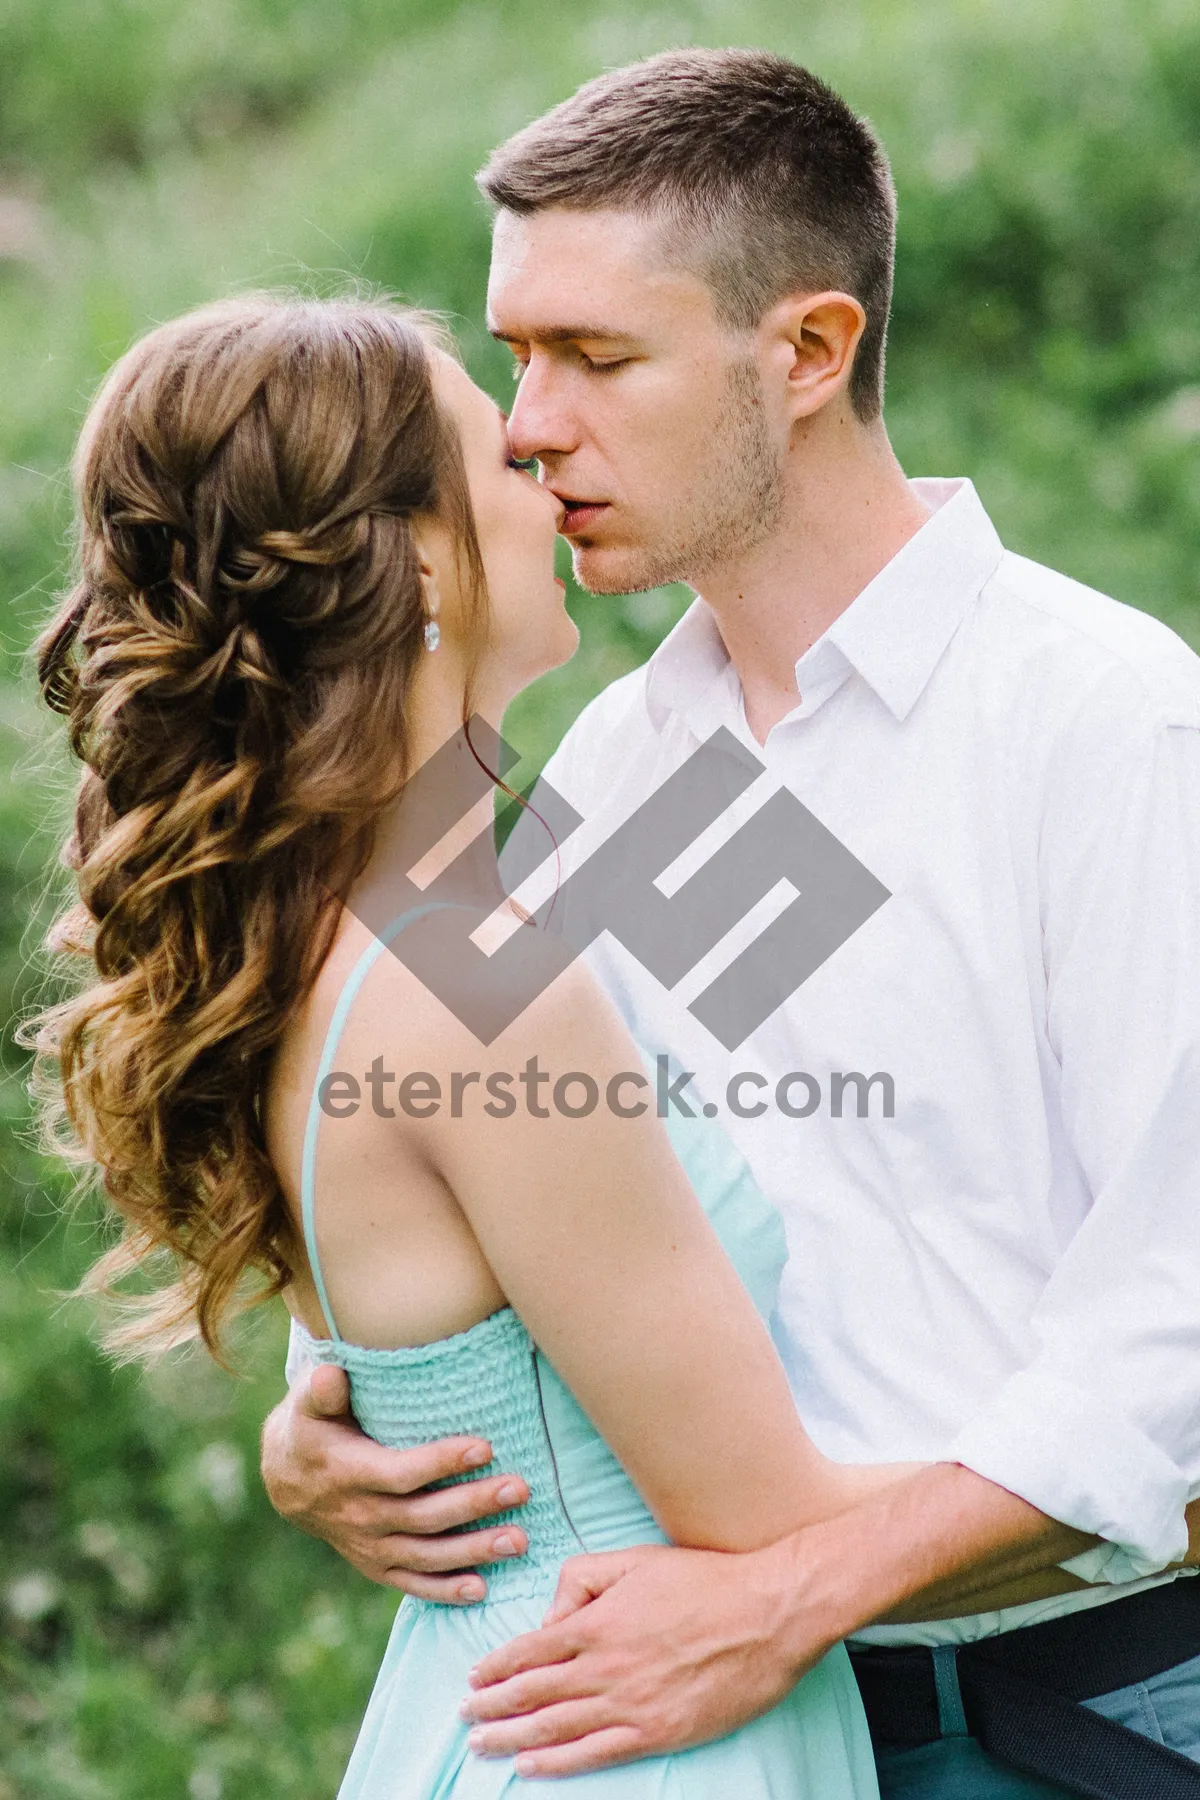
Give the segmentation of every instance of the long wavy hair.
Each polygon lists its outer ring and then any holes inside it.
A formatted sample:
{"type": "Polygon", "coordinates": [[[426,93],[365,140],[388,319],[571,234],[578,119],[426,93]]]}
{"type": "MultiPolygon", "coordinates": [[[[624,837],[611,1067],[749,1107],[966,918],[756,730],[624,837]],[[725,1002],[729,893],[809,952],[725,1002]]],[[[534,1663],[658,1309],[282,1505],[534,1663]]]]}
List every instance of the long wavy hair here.
{"type": "Polygon", "coordinates": [[[412,516],[438,515],[458,543],[475,661],[488,631],[486,593],[458,436],[433,394],[432,347],[447,343],[429,317],[382,302],[283,300],[258,295],[204,307],[149,333],[114,367],[91,407],[77,445],[78,581],[32,647],[42,696],[67,722],[70,744],[84,765],[63,861],[78,893],[52,924],[45,946],[84,979],[22,1026],[19,1041],[36,1052],[32,1085],[42,1146],[81,1168],[82,1186],[99,1176],[124,1232],[84,1279],[84,1291],[105,1292],[136,1270],[159,1278],[149,1290],[125,1296],[104,1343],[121,1360],[147,1356],[195,1334],[223,1361],[223,1327],[233,1309],[280,1292],[290,1281],[295,1236],[264,1138],[261,1107],[271,1052],[329,952],[347,886],[369,861],[378,821],[408,776],[407,706],[425,623],[412,516]]]}

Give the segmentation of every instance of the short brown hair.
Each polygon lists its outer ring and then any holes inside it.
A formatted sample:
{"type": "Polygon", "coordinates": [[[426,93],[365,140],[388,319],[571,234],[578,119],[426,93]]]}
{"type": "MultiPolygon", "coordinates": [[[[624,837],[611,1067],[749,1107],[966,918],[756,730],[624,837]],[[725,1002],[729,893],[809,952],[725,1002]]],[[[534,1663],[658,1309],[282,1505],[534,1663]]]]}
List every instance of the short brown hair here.
{"type": "Polygon", "coordinates": [[[718,316],[736,329],[752,329],[771,305],[791,292],[835,287],[858,298],[867,315],[850,380],[850,397],[860,419],[873,419],[882,408],[884,353],[894,259],[895,195],[885,154],[873,131],[824,82],[791,61],[762,51],[689,49],[666,52],[594,79],[495,149],[476,180],[495,206],[522,215],[557,206],[586,210],[613,207],[654,212],[675,227],[677,248],[711,287],[718,316]]]}

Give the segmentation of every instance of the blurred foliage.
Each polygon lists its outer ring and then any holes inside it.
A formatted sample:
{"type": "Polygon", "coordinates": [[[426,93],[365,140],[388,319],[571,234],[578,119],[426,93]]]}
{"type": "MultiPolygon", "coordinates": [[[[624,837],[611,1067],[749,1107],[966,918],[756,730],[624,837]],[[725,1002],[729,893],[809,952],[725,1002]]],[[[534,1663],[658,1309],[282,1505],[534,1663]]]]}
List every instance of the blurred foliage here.
{"type": "MultiPolygon", "coordinates": [[[[876,123],[890,150],[900,195],[900,247],[887,408],[895,445],[910,473],[971,474],[1008,544],[1157,614],[1200,644],[1200,18],[1192,0],[846,0],[674,0],[654,10],[627,0],[507,0],[463,8],[434,0],[218,0],[0,0],[0,988],[7,1017],[29,1010],[42,978],[36,949],[59,877],[53,866],[73,779],[52,726],[34,707],[24,652],[66,570],[70,445],[95,381],[137,332],[197,300],[244,286],[378,284],[450,314],[475,374],[503,401],[508,362],[481,330],[488,220],[470,179],[492,143],[598,70],[675,43],[760,43],[812,64],[876,123]]],[[[0,1504],[0,1800],[317,1800],[335,1790],[395,1603],[273,1517],[256,1480],[256,1426],[280,1390],[284,1324],[276,1312],[246,1330],[242,1382],[189,1355],[148,1376],[110,1369],[91,1345],[88,1308],[62,1298],[101,1242],[94,1208],[66,1212],[61,1174],[28,1148],[24,1064],[7,1036],[0,1051],[0,1504]]],[[[621,600],[572,597],[584,639],[575,661],[522,696],[507,722],[528,778],[589,695],[646,656],[687,598],[671,589],[621,600]]]]}

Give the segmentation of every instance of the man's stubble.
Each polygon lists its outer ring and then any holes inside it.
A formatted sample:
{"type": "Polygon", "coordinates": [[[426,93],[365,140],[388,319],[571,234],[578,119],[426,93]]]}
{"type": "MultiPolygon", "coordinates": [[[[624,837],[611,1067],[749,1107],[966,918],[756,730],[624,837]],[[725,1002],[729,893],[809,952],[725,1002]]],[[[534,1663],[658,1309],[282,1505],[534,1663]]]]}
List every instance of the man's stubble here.
{"type": "Polygon", "coordinates": [[[699,590],[710,570],[733,563],[771,536],[781,521],[784,505],[783,463],[768,431],[757,364],[748,356],[729,365],[719,407],[707,440],[712,451],[686,482],[679,513],[672,519],[669,536],[622,550],[617,566],[588,575],[586,549],[576,557],[576,576],[582,586],[594,593],[635,593],[682,581],[699,590]]]}

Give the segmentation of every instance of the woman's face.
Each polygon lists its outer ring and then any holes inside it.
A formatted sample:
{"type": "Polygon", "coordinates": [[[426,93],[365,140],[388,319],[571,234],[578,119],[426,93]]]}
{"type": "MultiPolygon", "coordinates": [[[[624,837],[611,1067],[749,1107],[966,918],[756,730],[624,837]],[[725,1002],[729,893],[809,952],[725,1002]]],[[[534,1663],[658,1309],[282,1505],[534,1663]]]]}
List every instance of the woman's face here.
{"type": "MultiPolygon", "coordinates": [[[[482,676],[489,687],[494,677],[513,694],[541,674],[567,661],[577,647],[579,633],[565,608],[565,585],[554,573],[555,541],[566,509],[530,472],[513,463],[504,415],[451,357],[435,352],[434,384],[438,399],[457,426],[488,591],[490,634],[482,676]]],[[[443,629],[454,624],[447,607],[442,613],[443,629]]],[[[441,592],[449,591],[439,570],[441,592]]]]}

